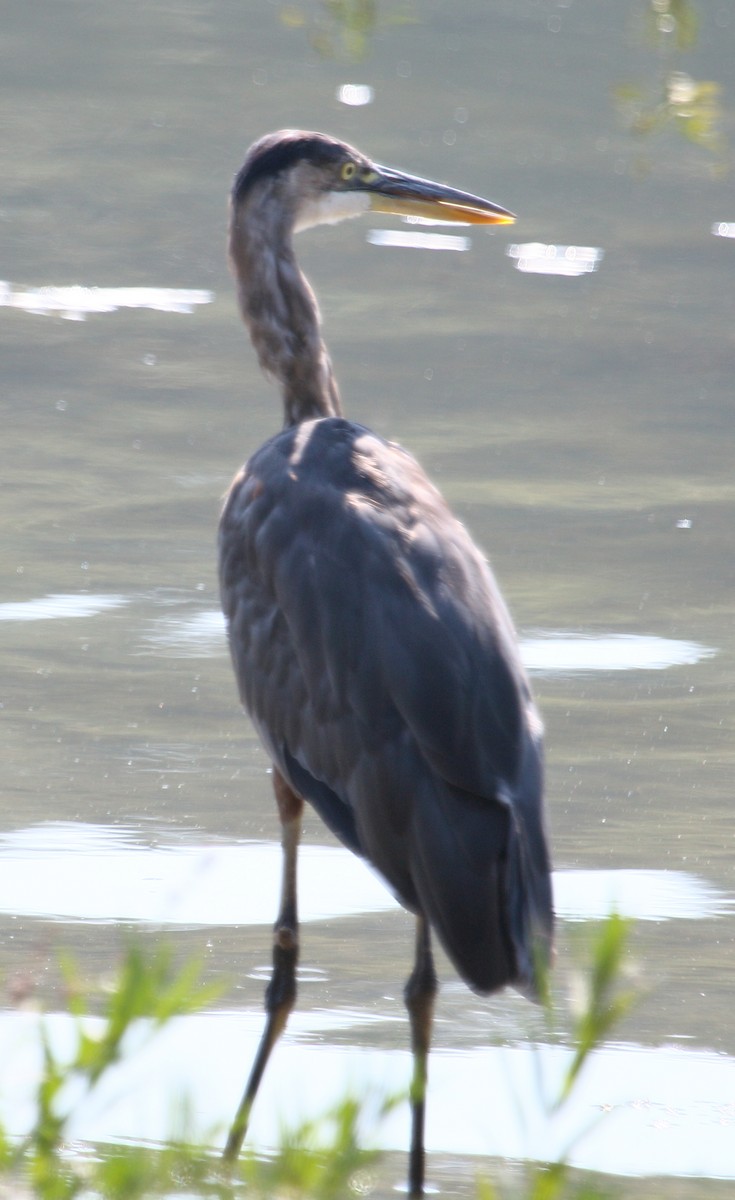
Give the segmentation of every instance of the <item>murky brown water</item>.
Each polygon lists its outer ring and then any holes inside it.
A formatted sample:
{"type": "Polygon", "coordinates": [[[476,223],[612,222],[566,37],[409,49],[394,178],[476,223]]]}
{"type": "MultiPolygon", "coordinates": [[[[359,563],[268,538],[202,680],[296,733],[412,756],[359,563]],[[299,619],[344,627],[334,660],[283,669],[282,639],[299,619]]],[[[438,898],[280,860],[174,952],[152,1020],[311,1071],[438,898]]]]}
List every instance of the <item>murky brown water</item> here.
{"type": "MultiPolygon", "coordinates": [[[[237,1098],[257,1027],[275,898],[275,820],[265,757],[239,711],[217,611],[213,545],[220,497],[239,462],[281,423],[275,396],[260,375],[236,316],[224,255],[226,193],[247,144],[265,130],[295,123],[345,136],[382,160],[489,195],[522,214],[510,233],[471,233],[469,248],[396,247],[372,222],[312,232],[301,240],[302,260],[319,294],[348,413],[414,449],[491,556],[515,615],[548,727],[549,789],[560,916],[558,1002],[569,993],[575,935],[611,903],[638,918],[632,951],[645,994],[613,1045],[600,1056],[566,1130],[548,1130],[526,1082],[526,1040],[542,1041],[534,1011],[513,995],[480,1003],[444,967],[428,1128],[434,1176],[446,1195],[471,1194],[474,1165],[487,1155],[529,1159],[553,1152],[600,1104],[614,1115],[580,1145],[575,1162],[604,1171],[664,1176],[666,1196],[710,1195],[716,1178],[735,1179],[735,1026],[732,1019],[734,586],[733,351],[732,176],[724,143],[690,140],[703,126],[695,84],[718,81],[723,135],[732,134],[735,14],[727,3],[690,4],[700,19],[695,44],[676,51],[675,35],[650,33],[650,4],[442,1],[430,7],[380,5],[358,61],[324,8],[190,0],[160,4],[9,0],[3,15],[1,94],[3,447],[0,731],[4,766],[0,813],[0,974],[11,987],[34,985],[52,1009],[58,1002],[54,952],[70,946],[90,977],[115,961],[121,927],[172,938],[180,954],[204,951],[208,973],[230,981],[221,1010],[174,1029],[146,1069],[161,1081],[143,1132],[164,1131],[170,1091],[195,1090],[204,1125],[225,1121],[237,1098]],[[652,131],[633,135],[615,100],[623,84],[652,131]],[[373,101],[353,108],[337,99],[344,83],[371,85],[373,101]],[[508,1089],[521,1096],[526,1128],[512,1124],[508,1089]]],[[[267,1146],[295,1094],[319,1110],[353,1083],[396,1089],[408,1078],[401,990],[410,958],[411,922],[310,818],[304,867],[304,972],[299,1011],[256,1110],[253,1141],[267,1146]]],[[[12,1006],[0,1016],[1,1045],[20,1045],[8,1067],[12,1120],[23,1121],[19,1080],[33,1075],[12,1006]]],[[[135,1102],[83,1122],[79,1137],[141,1136],[135,1102]]],[[[405,1145],[405,1114],[377,1137],[390,1150],[405,1145]]],[[[564,1048],[537,1047],[552,1080],[564,1048]]]]}

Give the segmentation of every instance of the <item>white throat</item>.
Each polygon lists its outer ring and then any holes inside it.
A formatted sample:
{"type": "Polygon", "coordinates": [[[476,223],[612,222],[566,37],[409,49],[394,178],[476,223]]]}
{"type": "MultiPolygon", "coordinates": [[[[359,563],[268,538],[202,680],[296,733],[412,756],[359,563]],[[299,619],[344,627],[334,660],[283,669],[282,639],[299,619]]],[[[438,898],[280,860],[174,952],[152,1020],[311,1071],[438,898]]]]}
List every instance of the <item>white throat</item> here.
{"type": "Polygon", "coordinates": [[[351,191],[347,192],[327,192],[316,198],[308,200],[300,209],[294,228],[295,233],[321,224],[334,224],[343,220],[359,216],[370,208],[369,194],[365,192],[351,191]]]}

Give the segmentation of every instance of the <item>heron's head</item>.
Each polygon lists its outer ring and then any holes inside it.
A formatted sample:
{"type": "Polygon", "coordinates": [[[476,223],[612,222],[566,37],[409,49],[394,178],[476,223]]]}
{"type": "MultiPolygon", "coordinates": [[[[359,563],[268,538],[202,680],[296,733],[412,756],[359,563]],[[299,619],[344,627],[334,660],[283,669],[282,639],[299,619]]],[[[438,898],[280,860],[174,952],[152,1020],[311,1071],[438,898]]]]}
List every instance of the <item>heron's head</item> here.
{"type": "Polygon", "coordinates": [[[284,232],[337,221],[371,210],[466,224],[508,224],[514,221],[514,214],[491,202],[470,194],[376,164],[348,144],[322,134],[295,130],[287,130],[267,135],[252,145],[234,182],[232,200],[235,213],[256,205],[272,227],[279,226],[284,232]]]}

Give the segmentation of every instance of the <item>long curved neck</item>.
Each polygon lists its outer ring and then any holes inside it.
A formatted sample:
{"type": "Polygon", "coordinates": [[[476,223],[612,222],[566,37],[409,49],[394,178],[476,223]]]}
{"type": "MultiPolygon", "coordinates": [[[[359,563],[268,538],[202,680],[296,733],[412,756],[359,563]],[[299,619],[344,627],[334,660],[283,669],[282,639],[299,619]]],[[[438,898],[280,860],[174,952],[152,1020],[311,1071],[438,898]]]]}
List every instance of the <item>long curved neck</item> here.
{"type": "Polygon", "coordinates": [[[293,249],[291,228],[285,221],[275,226],[267,204],[250,204],[245,210],[233,208],[230,231],[230,254],[238,285],[239,306],[262,368],[278,380],[282,389],[286,427],[312,418],[341,414],[341,408],[338,391],[330,360],[321,335],[320,314],[314,294],[296,261],[293,249]]]}

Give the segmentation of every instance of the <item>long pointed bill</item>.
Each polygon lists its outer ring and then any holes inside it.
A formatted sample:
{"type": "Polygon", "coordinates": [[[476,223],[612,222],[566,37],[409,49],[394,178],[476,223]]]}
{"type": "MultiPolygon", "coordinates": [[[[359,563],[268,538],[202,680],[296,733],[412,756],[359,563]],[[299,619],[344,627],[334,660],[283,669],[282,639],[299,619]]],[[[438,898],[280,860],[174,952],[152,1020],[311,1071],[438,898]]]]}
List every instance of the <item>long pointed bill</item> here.
{"type": "Polygon", "coordinates": [[[516,216],[507,210],[485,199],[437,183],[386,168],[375,166],[376,179],[364,184],[370,200],[370,208],[376,211],[420,217],[437,221],[471,224],[498,225],[512,224],[516,216]]]}

